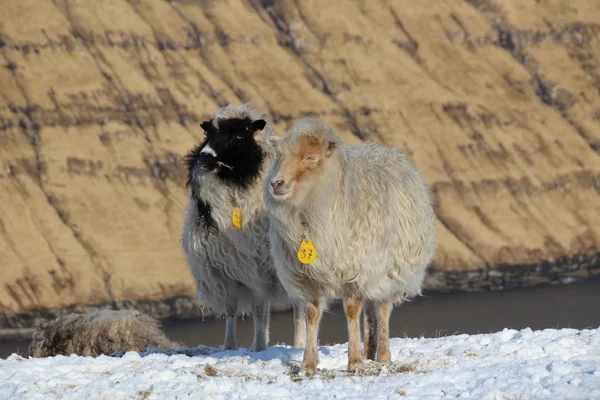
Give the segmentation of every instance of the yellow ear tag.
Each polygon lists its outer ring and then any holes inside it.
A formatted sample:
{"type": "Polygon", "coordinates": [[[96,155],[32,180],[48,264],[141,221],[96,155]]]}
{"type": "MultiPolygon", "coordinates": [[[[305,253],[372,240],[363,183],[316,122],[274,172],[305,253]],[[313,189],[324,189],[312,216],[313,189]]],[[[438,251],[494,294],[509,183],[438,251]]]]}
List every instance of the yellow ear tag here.
{"type": "Polygon", "coordinates": [[[306,239],[302,239],[302,241],[299,249],[297,255],[299,261],[304,264],[310,264],[316,259],[317,255],[317,251],[310,238],[309,237],[307,242],[306,239]]]}
{"type": "Polygon", "coordinates": [[[234,207],[232,215],[232,222],[235,228],[239,230],[242,228],[242,210],[238,207],[234,207]]]}

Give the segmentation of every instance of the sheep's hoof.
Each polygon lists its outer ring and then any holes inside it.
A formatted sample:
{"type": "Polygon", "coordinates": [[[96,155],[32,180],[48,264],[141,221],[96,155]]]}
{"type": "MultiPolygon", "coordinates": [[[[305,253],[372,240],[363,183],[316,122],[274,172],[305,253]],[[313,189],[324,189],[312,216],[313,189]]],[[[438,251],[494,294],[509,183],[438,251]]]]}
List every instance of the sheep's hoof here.
{"type": "Polygon", "coordinates": [[[308,376],[314,376],[316,373],[316,365],[311,363],[303,363],[302,366],[301,371],[307,375],[308,376]]]}
{"type": "Polygon", "coordinates": [[[362,359],[358,359],[360,360],[350,360],[348,364],[348,371],[351,373],[359,373],[363,371],[364,369],[364,363],[362,359]]]}
{"type": "Polygon", "coordinates": [[[223,350],[225,351],[234,350],[238,350],[237,344],[225,344],[223,350]]]}
{"type": "Polygon", "coordinates": [[[390,364],[391,362],[391,353],[389,349],[385,350],[387,351],[382,351],[378,352],[378,361],[383,364],[390,364]]]}
{"type": "Polygon", "coordinates": [[[250,351],[257,352],[263,351],[267,349],[267,345],[264,343],[263,343],[257,344],[259,345],[253,343],[250,351]]]}

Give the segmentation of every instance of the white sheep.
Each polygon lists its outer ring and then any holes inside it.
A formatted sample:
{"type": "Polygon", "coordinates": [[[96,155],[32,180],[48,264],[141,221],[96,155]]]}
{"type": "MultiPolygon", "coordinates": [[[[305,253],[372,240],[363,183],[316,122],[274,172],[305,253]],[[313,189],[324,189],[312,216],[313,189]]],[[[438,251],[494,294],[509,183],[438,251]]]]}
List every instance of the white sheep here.
{"type": "Polygon", "coordinates": [[[360,312],[365,301],[365,356],[383,363],[391,362],[389,347],[389,320],[393,305],[420,293],[425,272],[434,255],[436,245],[434,213],[425,181],[400,149],[370,143],[346,147],[332,129],[319,120],[307,118],[297,123],[282,137],[271,136],[268,140],[277,154],[266,179],[264,198],[270,213],[270,242],[278,276],[291,297],[305,302],[308,331],[302,369],[308,374],[316,373],[318,329],[323,310],[329,299],[343,299],[349,334],[349,371],[357,371],[363,368],[363,356],[360,346],[360,312]]]}
{"type": "MultiPolygon", "coordinates": [[[[277,277],[270,255],[268,240],[268,215],[262,197],[263,177],[273,156],[265,140],[273,131],[265,120],[266,115],[245,105],[237,106],[230,105],[221,109],[214,118],[201,124],[206,134],[205,140],[186,156],[188,171],[188,186],[192,191],[185,221],[182,242],[189,266],[197,284],[199,299],[211,308],[226,311],[225,350],[237,349],[236,318],[239,311],[248,310],[253,314],[254,330],[253,351],[261,351],[267,348],[269,333],[269,310],[270,302],[290,303],[288,297],[277,277]]],[[[294,306],[296,330],[294,344],[298,347],[304,347],[306,331],[302,307],[294,306]]]]}
{"type": "Polygon", "coordinates": [[[91,356],[108,355],[120,351],[144,351],[149,347],[170,351],[180,348],[180,344],[170,341],[161,330],[158,322],[150,316],[134,310],[105,310],[79,314],[71,313],[42,324],[34,334],[28,350],[30,356],[35,358],[74,354],[84,356],[91,356]]]}

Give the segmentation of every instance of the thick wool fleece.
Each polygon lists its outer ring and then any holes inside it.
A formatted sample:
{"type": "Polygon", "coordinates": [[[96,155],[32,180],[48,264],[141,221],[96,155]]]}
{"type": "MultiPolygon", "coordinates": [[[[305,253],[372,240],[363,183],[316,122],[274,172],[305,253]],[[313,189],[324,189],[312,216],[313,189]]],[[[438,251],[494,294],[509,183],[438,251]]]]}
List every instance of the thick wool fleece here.
{"type": "MultiPolygon", "coordinates": [[[[191,197],[186,214],[182,242],[189,266],[197,284],[199,299],[210,308],[221,311],[225,309],[226,301],[235,293],[242,311],[251,311],[252,301],[287,301],[287,296],[276,276],[270,255],[268,239],[268,216],[262,196],[263,177],[273,157],[272,152],[265,141],[266,137],[272,134],[272,127],[268,123],[265,128],[253,136],[263,152],[263,160],[258,177],[245,189],[224,182],[215,174],[206,174],[191,180],[192,188],[198,198],[191,197]],[[210,217],[216,229],[209,227],[199,218],[198,203],[201,199],[210,209],[210,217]],[[234,203],[242,210],[243,226],[241,230],[237,230],[232,223],[232,215],[234,203]]],[[[225,107],[216,114],[213,123],[218,128],[218,120],[248,117],[252,120],[265,119],[265,114],[243,105],[225,107]]]]}
{"type": "Polygon", "coordinates": [[[69,314],[43,324],[33,335],[33,339],[29,347],[29,355],[34,358],[76,354],[82,356],[91,356],[108,355],[120,351],[145,351],[148,347],[166,350],[174,350],[182,347],[177,343],[170,341],[161,330],[158,322],[150,316],[134,310],[105,310],[81,314],[69,314]]]}
{"type": "Polygon", "coordinates": [[[436,245],[434,213],[425,181],[400,149],[370,143],[348,147],[344,146],[330,128],[317,119],[305,119],[294,126],[276,145],[283,151],[299,145],[302,135],[308,134],[321,140],[337,143],[337,147],[326,165],[325,171],[315,180],[308,194],[299,204],[274,198],[270,193],[269,183],[278,173],[278,162],[273,163],[264,188],[264,197],[271,215],[270,240],[278,276],[291,297],[308,301],[324,298],[359,298],[372,301],[400,301],[420,293],[426,269],[434,257],[436,245]],[[309,265],[300,264],[296,254],[303,236],[302,217],[306,220],[310,237],[316,248],[319,257],[309,265]]]}

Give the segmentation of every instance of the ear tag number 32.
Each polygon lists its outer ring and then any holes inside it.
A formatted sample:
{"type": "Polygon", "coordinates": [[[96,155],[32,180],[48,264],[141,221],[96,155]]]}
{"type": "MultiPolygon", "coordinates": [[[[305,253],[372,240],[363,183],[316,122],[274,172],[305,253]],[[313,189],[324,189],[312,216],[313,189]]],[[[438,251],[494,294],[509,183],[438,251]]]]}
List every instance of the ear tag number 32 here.
{"type": "Polygon", "coordinates": [[[239,207],[235,207],[233,210],[232,217],[232,222],[235,228],[239,230],[242,228],[242,211],[239,207]]]}
{"type": "Polygon", "coordinates": [[[311,239],[309,237],[308,242],[306,239],[302,239],[300,247],[297,254],[299,261],[304,264],[310,264],[315,260],[317,256],[317,252],[315,247],[313,244],[311,239]]]}

